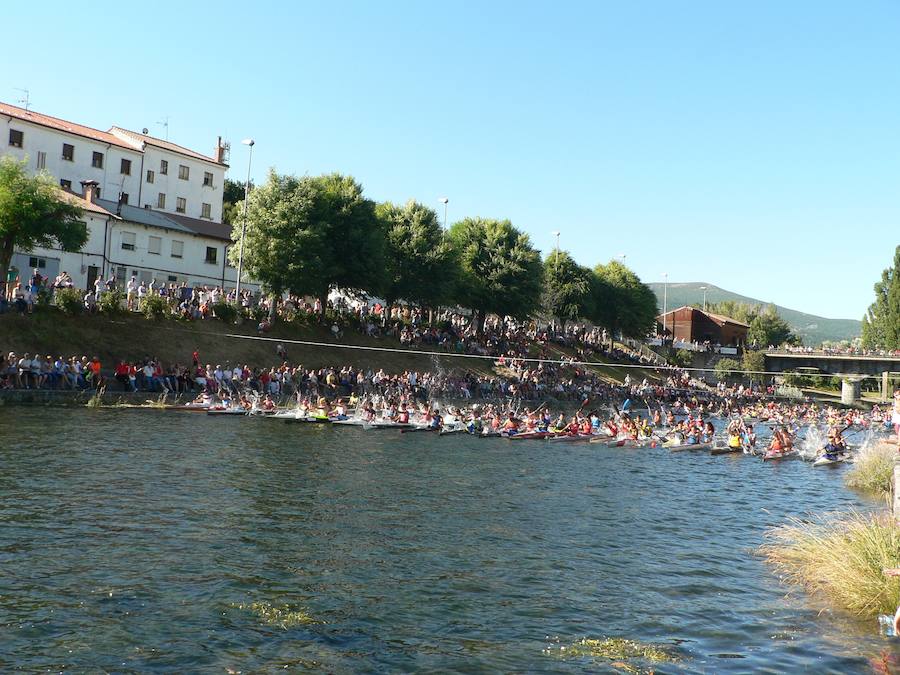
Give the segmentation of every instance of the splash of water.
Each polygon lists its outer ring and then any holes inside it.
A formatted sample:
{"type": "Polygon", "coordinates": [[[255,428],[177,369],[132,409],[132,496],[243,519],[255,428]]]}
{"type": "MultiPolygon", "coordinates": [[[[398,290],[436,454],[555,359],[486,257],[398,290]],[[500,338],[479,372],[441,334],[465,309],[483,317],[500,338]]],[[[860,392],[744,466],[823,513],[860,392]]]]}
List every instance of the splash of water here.
{"type": "Polygon", "coordinates": [[[826,434],[814,424],[812,424],[807,427],[802,440],[798,445],[798,455],[803,459],[809,461],[814,461],[820,453],[826,442],[826,434]]]}

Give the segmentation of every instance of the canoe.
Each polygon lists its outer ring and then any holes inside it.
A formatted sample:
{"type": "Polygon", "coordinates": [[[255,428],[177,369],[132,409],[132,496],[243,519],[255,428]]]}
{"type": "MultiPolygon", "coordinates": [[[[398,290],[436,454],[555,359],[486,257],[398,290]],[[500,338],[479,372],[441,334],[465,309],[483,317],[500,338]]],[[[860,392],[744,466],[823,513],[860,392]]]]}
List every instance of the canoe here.
{"type": "Polygon", "coordinates": [[[711,455],[719,455],[735,453],[743,453],[744,449],[743,446],[732,447],[723,441],[717,441],[711,449],[710,452],[711,455]]]}

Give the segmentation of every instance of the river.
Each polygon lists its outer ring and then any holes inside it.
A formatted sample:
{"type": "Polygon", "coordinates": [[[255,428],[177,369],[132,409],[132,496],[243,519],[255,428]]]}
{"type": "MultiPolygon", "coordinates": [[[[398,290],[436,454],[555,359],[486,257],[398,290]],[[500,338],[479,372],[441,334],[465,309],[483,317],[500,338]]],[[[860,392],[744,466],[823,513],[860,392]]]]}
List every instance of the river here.
{"type": "Polygon", "coordinates": [[[817,600],[784,587],[754,552],[768,527],[809,512],[873,506],[842,486],[842,468],[815,469],[800,460],[769,463],[746,457],[588,446],[362,430],[163,411],[0,407],[0,669],[75,671],[333,672],[490,671],[597,672],[610,663],[565,655],[561,647],[583,638],[621,637],[671,646],[680,660],[660,666],[660,672],[871,672],[866,660],[893,644],[878,634],[877,622],[860,622],[829,613],[817,600]]]}

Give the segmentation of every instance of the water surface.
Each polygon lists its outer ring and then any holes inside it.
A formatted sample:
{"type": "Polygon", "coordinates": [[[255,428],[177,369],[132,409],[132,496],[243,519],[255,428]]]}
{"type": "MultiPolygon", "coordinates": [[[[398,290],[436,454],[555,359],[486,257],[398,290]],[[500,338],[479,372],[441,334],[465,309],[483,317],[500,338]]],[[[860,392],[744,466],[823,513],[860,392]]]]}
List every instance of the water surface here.
{"type": "Polygon", "coordinates": [[[745,457],[526,442],[297,425],[262,419],[209,417],[193,413],[0,407],[0,670],[278,672],[307,669],[331,672],[486,671],[595,672],[611,666],[603,662],[561,658],[558,647],[586,637],[616,636],[670,645],[682,659],[661,672],[871,672],[866,661],[893,644],[878,635],[877,624],[833,615],[804,593],[789,593],[754,552],[766,528],[807,512],[872,506],[842,487],[842,469],[815,469],[800,460],[768,463],[745,457]],[[252,604],[305,611],[316,623],[273,626],[248,607],[252,604]]]}

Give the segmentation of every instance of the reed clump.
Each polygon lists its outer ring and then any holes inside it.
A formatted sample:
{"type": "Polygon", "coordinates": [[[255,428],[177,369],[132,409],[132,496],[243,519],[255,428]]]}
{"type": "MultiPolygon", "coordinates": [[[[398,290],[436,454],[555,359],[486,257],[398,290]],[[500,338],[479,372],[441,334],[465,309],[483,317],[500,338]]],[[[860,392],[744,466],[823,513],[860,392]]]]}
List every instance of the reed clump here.
{"type": "Polygon", "coordinates": [[[893,480],[894,464],[898,453],[894,445],[887,443],[880,443],[866,446],[860,450],[851,468],[846,474],[845,481],[849,487],[882,496],[889,495],[893,489],[893,480]]]}
{"type": "Polygon", "coordinates": [[[769,541],[760,548],[761,552],[779,571],[786,581],[827,597],[838,606],[857,616],[869,618],[882,614],[893,614],[900,602],[900,579],[883,575],[883,569],[900,567],[900,528],[888,513],[867,514],[851,512],[844,514],[824,514],[810,521],[792,518],[789,523],[773,529],[767,535],[769,541]]]}
{"type": "Polygon", "coordinates": [[[85,405],[90,408],[99,408],[103,406],[103,398],[106,390],[105,386],[100,386],[87,402],[85,405]]]}

